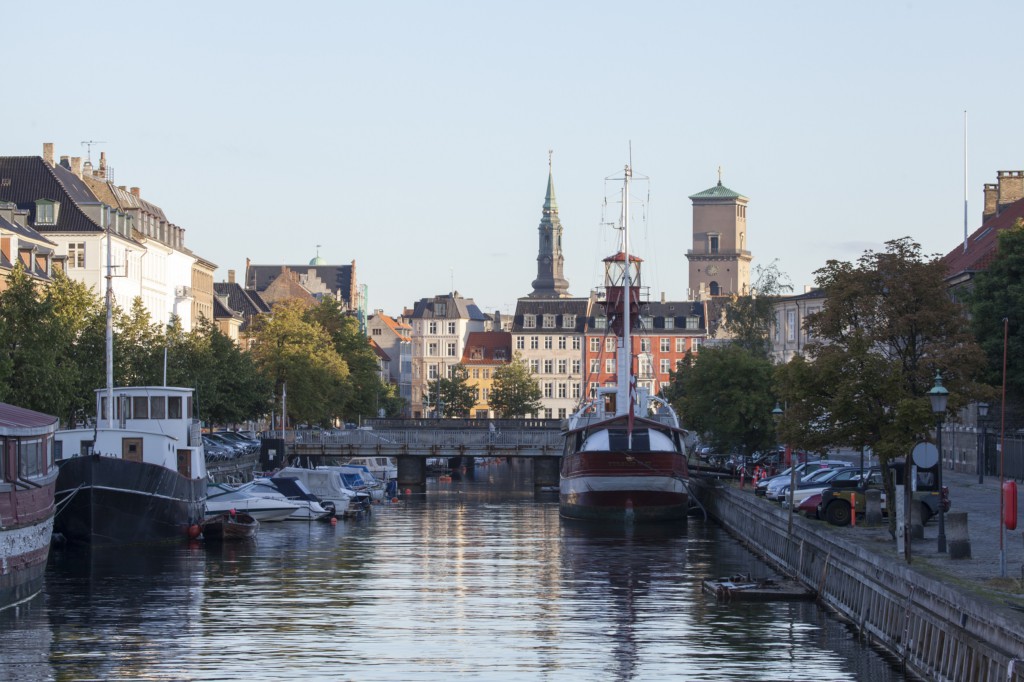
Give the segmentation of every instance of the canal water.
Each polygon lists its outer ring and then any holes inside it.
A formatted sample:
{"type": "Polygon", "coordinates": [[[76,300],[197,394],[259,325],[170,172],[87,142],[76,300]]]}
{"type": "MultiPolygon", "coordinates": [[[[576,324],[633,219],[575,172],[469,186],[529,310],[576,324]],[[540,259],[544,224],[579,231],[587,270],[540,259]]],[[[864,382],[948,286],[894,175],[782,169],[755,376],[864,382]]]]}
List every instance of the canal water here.
{"type": "Polygon", "coordinates": [[[646,531],[640,528],[578,526],[560,519],[556,497],[534,495],[528,462],[481,465],[474,474],[447,484],[430,480],[426,497],[378,506],[368,519],[337,523],[264,523],[254,543],[205,546],[201,543],[111,551],[65,548],[52,551],[43,594],[26,605],[0,613],[0,680],[450,680],[903,680],[903,675],[873,649],[859,642],[845,625],[812,603],[723,604],[702,593],[701,578],[747,572],[768,576],[772,572],[712,522],[692,518],[684,529],[646,531]]]}

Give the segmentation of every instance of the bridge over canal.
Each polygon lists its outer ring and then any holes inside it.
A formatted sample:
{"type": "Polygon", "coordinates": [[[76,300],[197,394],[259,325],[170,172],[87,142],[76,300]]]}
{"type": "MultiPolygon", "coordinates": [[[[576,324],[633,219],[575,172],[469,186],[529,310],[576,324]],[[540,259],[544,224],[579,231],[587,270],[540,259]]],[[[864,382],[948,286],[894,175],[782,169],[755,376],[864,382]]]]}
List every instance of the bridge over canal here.
{"type": "Polygon", "coordinates": [[[394,457],[398,464],[398,488],[415,493],[426,492],[427,459],[461,457],[467,466],[471,466],[474,457],[518,457],[532,459],[535,487],[557,486],[559,479],[559,462],[563,449],[562,420],[395,419],[391,420],[370,420],[365,426],[355,429],[334,430],[306,429],[269,432],[264,433],[261,463],[265,468],[276,468],[301,459],[312,460],[343,457],[394,457]]]}

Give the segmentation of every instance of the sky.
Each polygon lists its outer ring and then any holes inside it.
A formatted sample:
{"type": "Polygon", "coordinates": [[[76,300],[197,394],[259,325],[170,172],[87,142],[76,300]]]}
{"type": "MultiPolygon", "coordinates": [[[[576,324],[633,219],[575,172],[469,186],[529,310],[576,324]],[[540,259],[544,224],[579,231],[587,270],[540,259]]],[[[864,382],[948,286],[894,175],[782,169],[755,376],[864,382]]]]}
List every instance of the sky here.
{"type": "Polygon", "coordinates": [[[1024,2],[643,2],[454,2],[56,2],[4,2],[6,101],[0,120],[0,155],[41,155],[43,142],[54,142],[56,155],[107,157],[117,185],[135,186],[186,232],[186,247],[218,265],[217,282],[253,264],[304,264],[318,254],[330,264],[356,263],[357,280],[367,286],[368,308],[396,315],[419,299],[455,290],[487,311],[514,312],[516,299],[532,292],[550,149],[570,292],[582,297],[601,282],[600,260],[618,250],[603,202],[619,188],[613,181],[627,162],[650,181],[633,186],[641,207],[632,239],[653,297],[685,300],[692,235],[692,195],[721,182],[749,199],[747,241],[756,267],[774,263],[800,293],[829,258],[850,261],[892,239],[910,235],[926,254],[944,253],[963,243],[966,163],[969,230],[980,225],[983,183],[995,183],[997,171],[1024,169],[1019,44],[1024,2]]]}

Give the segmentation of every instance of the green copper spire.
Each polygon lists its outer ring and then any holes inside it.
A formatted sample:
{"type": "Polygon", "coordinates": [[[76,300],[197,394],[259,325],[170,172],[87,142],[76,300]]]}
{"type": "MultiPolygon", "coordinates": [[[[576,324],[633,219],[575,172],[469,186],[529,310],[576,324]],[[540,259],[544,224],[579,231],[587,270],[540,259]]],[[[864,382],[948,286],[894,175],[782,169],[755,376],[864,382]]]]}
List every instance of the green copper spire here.
{"type": "Polygon", "coordinates": [[[553,183],[552,164],[552,150],[549,150],[549,175],[546,195],[543,208],[546,213],[557,212],[558,210],[553,183]]]}
{"type": "Polygon", "coordinates": [[[549,175],[546,195],[542,213],[542,219],[538,227],[539,241],[537,278],[532,283],[534,290],[528,297],[535,298],[554,299],[571,297],[568,291],[568,283],[563,274],[564,260],[562,249],[562,226],[560,222],[553,184],[552,163],[552,151],[549,149],[549,175]]]}

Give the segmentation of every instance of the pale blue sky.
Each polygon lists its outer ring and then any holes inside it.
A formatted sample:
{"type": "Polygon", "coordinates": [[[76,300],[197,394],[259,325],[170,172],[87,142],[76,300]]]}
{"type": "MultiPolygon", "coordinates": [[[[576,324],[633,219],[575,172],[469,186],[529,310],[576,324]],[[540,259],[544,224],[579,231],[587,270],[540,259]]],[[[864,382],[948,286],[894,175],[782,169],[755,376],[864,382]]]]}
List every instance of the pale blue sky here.
{"type": "Polygon", "coordinates": [[[511,312],[536,275],[537,231],[547,178],[547,150],[552,148],[570,291],[581,296],[600,282],[599,260],[615,250],[609,231],[599,225],[605,178],[623,168],[632,141],[634,169],[651,178],[647,226],[637,234],[636,251],[647,260],[651,294],[685,299],[692,216],[688,196],[714,185],[721,165],[724,184],[748,197],[748,243],[758,265],[777,261],[799,291],[828,258],[851,260],[888,239],[910,234],[928,253],[949,251],[963,239],[963,110],[968,110],[970,227],[980,223],[982,183],[995,182],[997,170],[1024,169],[1019,45],[1024,3],[1016,2],[330,2],[4,3],[6,99],[0,132],[2,155],[40,155],[43,142],[54,141],[57,155],[86,155],[82,140],[102,140],[92,152],[105,151],[118,184],[136,186],[186,232],[186,246],[219,265],[218,280],[253,263],[305,263],[319,251],[330,264],[356,261],[358,279],[369,286],[369,306],[395,314],[418,299],[456,289],[488,311],[511,312]]]}

